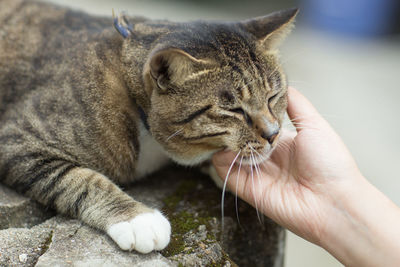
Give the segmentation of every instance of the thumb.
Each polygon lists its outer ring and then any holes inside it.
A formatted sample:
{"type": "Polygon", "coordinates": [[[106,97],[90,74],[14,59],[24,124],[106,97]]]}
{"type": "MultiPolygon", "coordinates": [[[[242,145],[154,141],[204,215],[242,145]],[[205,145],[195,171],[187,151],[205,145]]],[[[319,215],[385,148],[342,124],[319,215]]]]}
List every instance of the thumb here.
{"type": "Polygon", "coordinates": [[[216,153],[213,155],[212,162],[217,172],[220,177],[224,178],[231,165],[235,158],[237,154],[232,151],[228,150],[224,150],[216,153]]]}
{"type": "Polygon", "coordinates": [[[288,106],[287,110],[289,117],[293,123],[296,127],[298,132],[302,131],[297,126],[318,126],[326,127],[327,123],[321,116],[315,108],[308,99],[297,90],[289,86],[288,91],[288,106]]]}

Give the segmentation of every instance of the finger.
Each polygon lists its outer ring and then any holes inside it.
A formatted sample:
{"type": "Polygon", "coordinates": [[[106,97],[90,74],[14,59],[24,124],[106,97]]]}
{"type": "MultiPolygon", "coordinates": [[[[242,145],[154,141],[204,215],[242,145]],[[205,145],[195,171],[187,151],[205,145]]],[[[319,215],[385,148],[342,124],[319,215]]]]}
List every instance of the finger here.
{"type": "Polygon", "coordinates": [[[223,180],[228,179],[235,173],[239,171],[238,167],[235,163],[236,159],[238,158],[239,154],[231,151],[222,151],[213,155],[212,162],[219,177],[223,180]],[[228,174],[229,172],[229,176],[228,178],[228,174]]]}
{"type": "Polygon", "coordinates": [[[227,178],[227,187],[241,198],[247,201],[251,201],[251,199],[247,197],[244,197],[245,190],[247,178],[247,173],[243,170],[244,166],[239,167],[237,165],[232,168],[228,178],[227,175],[228,172],[233,159],[234,159],[235,155],[233,152],[227,152],[219,152],[214,155],[212,159],[212,162],[220,178],[225,181],[227,178]]]}
{"type": "Polygon", "coordinates": [[[241,160],[239,160],[239,163],[232,165],[235,159],[237,154],[233,152],[229,151],[224,151],[213,154],[212,162],[216,170],[219,177],[223,180],[228,180],[227,182],[228,188],[234,191],[237,183],[236,180],[240,181],[246,179],[247,174],[245,170],[246,166],[244,164],[240,164],[241,160]],[[229,171],[229,177],[227,175],[229,171]]]}
{"type": "Polygon", "coordinates": [[[227,179],[227,186],[230,190],[233,193],[249,204],[258,209],[263,213],[265,213],[263,202],[264,197],[262,193],[266,184],[265,178],[262,174],[260,178],[253,168],[253,176],[250,175],[249,172],[243,169],[249,166],[243,166],[240,170],[236,165],[236,168],[232,170],[232,172],[227,179]]]}
{"type": "Polygon", "coordinates": [[[315,108],[308,99],[297,90],[289,86],[288,91],[288,106],[287,110],[289,116],[297,130],[299,132],[301,131],[300,127],[305,128],[304,126],[326,126],[327,123],[321,116],[315,108]],[[299,127],[296,126],[299,125],[299,127]]]}
{"type": "MultiPolygon", "coordinates": [[[[212,161],[217,172],[219,176],[222,180],[226,180],[227,187],[235,194],[247,202],[255,207],[261,207],[261,203],[262,195],[261,197],[262,188],[259,188],[259,184],[257,180],[253,181],[250,175],[249,166],[244,164],[240,165],[239,163],[235,164],[231,170],[229,171],[230,166],[235,156],[235,154],[231,152],[219,152],[214,155],[212,161]],[[227,176],[228,171],[230,176],[227,176]],[[255,201],[258,201],[256,206],[255,201]],[[254,184],[258,186],[256,188],[254,184]]],[[[253,179],[262,179],[256,173],[256,172],[253,168],[253,179]]],[[[261,183],[261,187],[265,186],[264,182],[261,183]]],[[[263,177],[263,174],[260,175],[263,177]]]]}
{"type": "Polygon", "coordinates": [[[234,151],[228,150],[224,150],[214,154],[213,159],[213,163],[216,168],[224,169],[228,170],[237,153],[232,152],[234,151]]]}
{"type": "Polygon", "coordinates": [[[292,142],[295,137],[296,137],[297,133],[293,130],[282,129],[280,137],[279,141],[280,140],[281,142],[285,142],[289,143],[292,142]]]}
{"type": "MultiPolygon", "coordinates": [[[[278,143],[275,149],[271,155],[268,161],[272,161],[276,164],[281,167],[286,165],[288,163],[288,159],[291,157],[291,153],[294,152],[295,147],[294,142],[295,139],[298,133],[297,132],[292,130],[282,129],[278,143]]],[[[265,169],[267,167],[266,162],[265,161],[263,165],[265,169]]],[[[268,171],[268,168],[265,170],[268,171]]]]}

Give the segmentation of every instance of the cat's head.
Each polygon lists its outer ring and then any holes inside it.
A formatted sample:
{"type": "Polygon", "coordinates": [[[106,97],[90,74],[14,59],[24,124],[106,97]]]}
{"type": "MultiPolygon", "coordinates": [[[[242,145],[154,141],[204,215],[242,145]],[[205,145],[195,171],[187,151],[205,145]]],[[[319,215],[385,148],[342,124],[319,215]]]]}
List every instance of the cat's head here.
{"type": "Polygon", "coordinates": [[[291,29],[298,9],[292,9],[236,23],[219,23],[197,22],[184,24],[161,39],[148,58],[143,74],[146,92],[150,99],[150,108],[147,113],[151,133],[176,162],[187,165],[196,164],[210,157],[212,153],[222,149],[229,149],[236,152],[241,151],[244,163],[251,163],[253,157],[260,160],[260,155],[267,157],[277,144],[287,104],[287,82],[279,63],[276,49],[281,40],[291,29]]]}

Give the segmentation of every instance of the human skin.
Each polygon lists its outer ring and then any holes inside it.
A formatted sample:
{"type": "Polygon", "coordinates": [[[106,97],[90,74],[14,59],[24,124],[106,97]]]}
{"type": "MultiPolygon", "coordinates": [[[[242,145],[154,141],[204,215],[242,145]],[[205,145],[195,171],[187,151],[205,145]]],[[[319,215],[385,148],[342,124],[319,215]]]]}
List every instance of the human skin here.
{"type": "MultiPolygon", "coordinates": [[[[296,132],[283,131],[280,138],[280,144],[268,160],[261,164],[259,170],[251,170],[250,166],[234,164],[228,176],[227,186],[240,197],[258,209],[276,222],[299,236],[324,248],[346,266],[400,266],[400,209],[366,180],[359,170],[353,158],[341,139],[304,96],[293,88],[289,88],[288,99],[288,115],[296,127],[296,132]]],[[[236,154],[230,151],[223,151],[214,155],[213,162],[219,176],[225,179],[236,154]]]]}

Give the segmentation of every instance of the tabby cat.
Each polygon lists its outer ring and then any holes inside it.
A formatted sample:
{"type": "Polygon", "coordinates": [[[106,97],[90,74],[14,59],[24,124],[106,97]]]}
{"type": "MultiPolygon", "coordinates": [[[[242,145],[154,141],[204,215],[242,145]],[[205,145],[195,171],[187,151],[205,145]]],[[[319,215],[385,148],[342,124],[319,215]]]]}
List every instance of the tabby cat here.
{"type": "Polygon", "coordinates": [[[208,159],[216,151],[227,148],[236,152],[241,151],[245,161],[250,162],[251,148],[265,156],[277,145],[282,119],[286,109],[287,83],[279,63],[276,49],[280,41],[289,32],[297,10],[292,9],[240,22],[209,22],[199,21],[184,23],[120,17],[114,19],[114,28],[111,18],[100,18],[49,4],[19,0],[0,0],[0,182],[60,212],[78,218],[89,225],[104,231],[124,250],[134,250],[144,253],[165,248],[169,242],[171,229],[168,221],[158,210],[152,209],[128,196],[115,184],[128,184],[163,166],[171,159],[183,165],[196,165],[208,159]]]}

